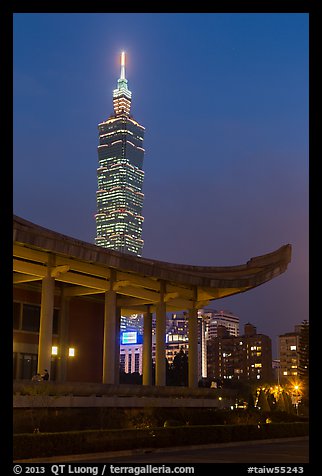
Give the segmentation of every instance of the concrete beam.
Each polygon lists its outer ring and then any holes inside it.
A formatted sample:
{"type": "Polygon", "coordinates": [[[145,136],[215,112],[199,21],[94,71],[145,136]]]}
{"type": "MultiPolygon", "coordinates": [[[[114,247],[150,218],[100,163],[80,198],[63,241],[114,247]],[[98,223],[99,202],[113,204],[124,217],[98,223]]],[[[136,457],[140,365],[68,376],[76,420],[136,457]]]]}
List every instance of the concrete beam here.
{"type": "Polygon", "coordinates": [[[99,290],[103,292],[108,290],[109,286],[109,282],[106,280],[89,276],[88,275],[71,272],[68,272],[59,274],[55,279],[62,282],[93,288],[99,290]]]}
{"type": "Polygon", "coordinates": [[[26,282],[38,281],[42,279],[42,278],[38,276],[34,276],[29,274],[22,274],[18,273],[13,275],[13,284],[25,283],[26,282]]]}
{"type": "Polygon", "coordinates": [[[36,261],[40,263],[47,264],[48,262],[48,253],[44,251],[40,251],[16,244],[14,244],[13,247],[13,256],[19,258],[29,260],[36,261]]]}
{"type": "Polygon", "coordinates": [[[18,273],[27,274],[43,278],[47,275],[47,267],[42,265],[31,263],[24,261],[16,259],[14,259],[13,262],[13,271],[18,273]]]}
{"type": "Polygon", "coordinates": [[[233,287],[211,288],[198,288],[198,292],[197,299],[198,301],[218,299],[235,294],[237,294],[246,291],[246,290],[251,288],[251,286],[244,286],[239,287],[233,287]]]}
{"type": "Polygon", "coordinates": [[[126,285],[119,287],[117,281],[113,286],[113,290],[120,294],[127,296],[135,297],[141,299],[147,300],[150,302],[158,302],[160,298],[160,294],[156,292],[145,289],[140,287],[132,286],[126,286],[126,285]]]}
{"type": "Polygon", "coordinates": [[[100,289],[97,289],[84,286],[72,286],[65,289],[64,293],[66,297],[84,296],[87,295],[100,294],[106,292],[100,289]]]}
{"type": "Polygon", "coordinates": [[[152,290],[160,292],[160,282],[155,279],[147,277],[140,276],[136,274],[132,273],[127,273],[118,271],[116,277],[117,282],[122,281],[126,281],[131,284],[134,285],[143,287],[152,290]]]}
{"type": "Polygon", "coordinates": [[[56,265],[68,265],[71,270],[97,277],[103,278],[105,279],[109,279],[111,274],[110,269],[99,266],[93,264],[80,261],[63,257],[57,256],[56,259],[56,265]]]}

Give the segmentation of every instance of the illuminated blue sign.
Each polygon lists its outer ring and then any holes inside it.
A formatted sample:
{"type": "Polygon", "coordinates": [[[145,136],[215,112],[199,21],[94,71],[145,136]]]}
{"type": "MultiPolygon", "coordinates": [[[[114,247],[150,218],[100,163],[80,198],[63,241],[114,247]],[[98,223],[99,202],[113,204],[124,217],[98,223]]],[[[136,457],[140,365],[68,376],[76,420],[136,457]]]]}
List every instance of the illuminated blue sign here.
{"type": "Polygon", "coordinates": [[[121,339],[122,344],[136,344],[137,342],[137,332],[135,331],[130,331],[126,332],[123,332],[122,335],[122,341],[121,339]]]}

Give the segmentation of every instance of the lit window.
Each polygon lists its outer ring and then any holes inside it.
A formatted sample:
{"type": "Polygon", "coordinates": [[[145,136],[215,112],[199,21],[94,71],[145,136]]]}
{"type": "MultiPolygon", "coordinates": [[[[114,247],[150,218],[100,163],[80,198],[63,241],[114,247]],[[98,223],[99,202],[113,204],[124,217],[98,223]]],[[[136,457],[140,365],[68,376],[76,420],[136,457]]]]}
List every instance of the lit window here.
{"type": "Polygon", "coordinates": [[[75,355],[75,348],[69,348],[69,357],[74,357],[75,355]]]}
{"type": "Polygon", "coordinates": [[[56,346],[52,346],[52,353],[51,351],[52,355],[57,355],[58,353],[58,347],[56,346]]]}
{"type": "Polygon", "coordinates": [[[291,345],[290,348],[290,350],[295,350],[296,352],[296,345],[291,345]]]}

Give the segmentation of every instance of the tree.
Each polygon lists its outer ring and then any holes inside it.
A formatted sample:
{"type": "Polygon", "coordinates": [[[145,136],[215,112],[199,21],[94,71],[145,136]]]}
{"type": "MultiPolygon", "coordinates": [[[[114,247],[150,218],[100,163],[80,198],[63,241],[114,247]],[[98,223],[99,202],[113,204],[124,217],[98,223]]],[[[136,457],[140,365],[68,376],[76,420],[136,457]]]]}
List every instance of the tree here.
{"type": "Polygon", "coordinates": [[[188,359],[187,355],[183,349],[183,347],[181,347],[180,351],[176,354],[173,360],[172,370],[173,376],[173,381],[174,385],[183,386],[187,386],[188,384],[188,359]]]}
{"type": "Polygon", "coordinates": [[[285,391],[283,390],[278,398],[275,410],[277,411],[281,411],[289,413],[294,413],[294,408],[292,402],[291,396],[285,391]]]}
{"type": "Polygon", "coordinates": [[[267,400],[271,410],[274,410],[276,402],[276,400],[274,396],[274,394],[269,391],[267,393],[267,400]]]}
{"type": "Polygon", "coordinates": [[[286,412],[287,410],[287,403],[286,405],[285,394],[283,390],[279,396],[277,400],[277,401],[275,409],[277,411],[286,412]]]}
{"type": "Polygon", "coordinates": [[[254,408],[255,404],[254,397],[252,393],[249,393],[248,397],[247,406],[249,408],[254,408]]]}
{"type": "Polygon", "coordinates": [[[129,373],[123,372],[125,371],[120,371],[120,376],[119,381],[120,379],[120,384],[130,384],[141,385],[142,383],[142,375],[137,372],[129,373]]]}
{"type": "Polygon", "coordinates": [[[271,410],[268,402],[267,397],[265,390],[261,389],[258,397],[257,406],[262,412],[268,412],[271,410]]]}

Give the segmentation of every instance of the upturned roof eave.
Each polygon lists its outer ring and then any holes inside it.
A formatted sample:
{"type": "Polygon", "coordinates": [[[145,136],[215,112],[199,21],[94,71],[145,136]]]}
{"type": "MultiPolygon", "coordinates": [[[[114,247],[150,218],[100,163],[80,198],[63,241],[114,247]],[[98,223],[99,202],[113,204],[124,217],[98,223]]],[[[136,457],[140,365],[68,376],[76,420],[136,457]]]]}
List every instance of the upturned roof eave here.
{"type": "Polygon", "coordinates": [[[173,282],[187,286],[197,286],[209,288],[246,288],[255,287],[273,278],[286,271],[288,265],[291,260],[291,244],[284,245],[272,252],[252,258],[242,265],[230,266],[197,266],[166,262],[131,255],[103,248],[96,245],[79,240],[43,227],[14,215],[13,220],[13,241],[28,246],[102,266],[139,274],[140,275],[173,282]]]}

